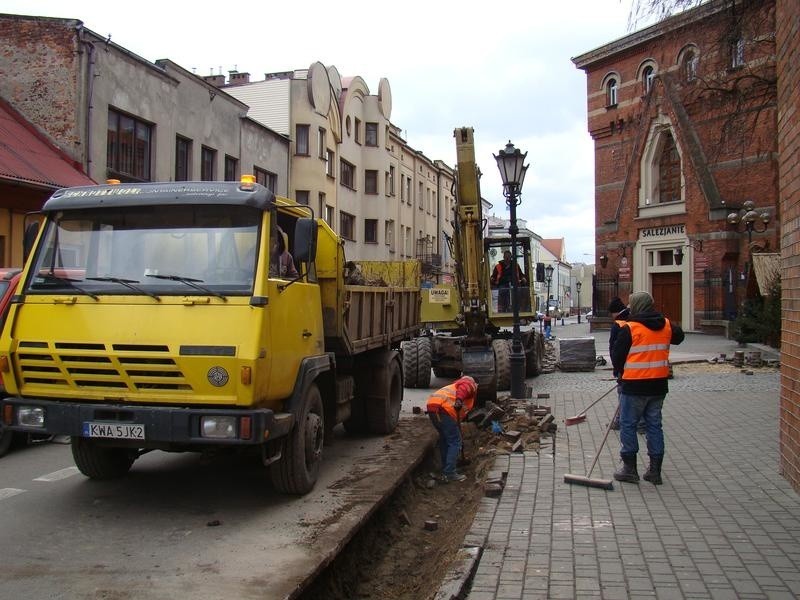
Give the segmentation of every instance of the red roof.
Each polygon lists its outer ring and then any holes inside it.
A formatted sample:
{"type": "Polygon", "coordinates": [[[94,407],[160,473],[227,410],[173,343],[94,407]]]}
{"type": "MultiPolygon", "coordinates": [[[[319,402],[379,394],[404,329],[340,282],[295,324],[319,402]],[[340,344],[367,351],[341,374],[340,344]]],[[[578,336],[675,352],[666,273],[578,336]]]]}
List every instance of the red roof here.
{"type": "Polygon", "coordinates": [[[542,239],[541,243],[547,250],[549,252],[559,260],[563,260],[564,248],[564,238],[558,238],[556,239],[542,239]]]}
{"type": "Polygon", "coordinates": [[[29,183],[54,189],[79,185],[90,185],[96,183],[86,175],[60,150],[51,143],[6,102],[0,99],[0,178],[25,183],[29,183]]]}

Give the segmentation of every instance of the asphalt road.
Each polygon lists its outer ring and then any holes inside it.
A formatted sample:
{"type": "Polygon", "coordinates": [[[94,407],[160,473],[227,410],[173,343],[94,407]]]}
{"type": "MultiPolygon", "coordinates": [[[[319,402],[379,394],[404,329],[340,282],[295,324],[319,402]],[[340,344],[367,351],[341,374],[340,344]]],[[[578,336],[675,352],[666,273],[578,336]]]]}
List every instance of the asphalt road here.
{"type": "Polygon", "coordinates": [[[228,456],[203,459],[197,454],[150,453],[137,460],[127,478],[105,482],[87,480],[74,466],[69,445],[46,443],[16,449],[0,460],[0,599],[68,599],[141,600],[191,597],[197,600],[227,598],[286,598],[298,592],[335,556],[362,523],[425,454],[436,436],[424,416],[413,416],[411,406],[423,404],[428,391],[407,390],[400,428],[388,437],[349,438],[339,427],[334,445],[326,446],[321,477],[312,493],[300,498],[283,496],[272,490],[265,470],[257,461],[228,456]]]}

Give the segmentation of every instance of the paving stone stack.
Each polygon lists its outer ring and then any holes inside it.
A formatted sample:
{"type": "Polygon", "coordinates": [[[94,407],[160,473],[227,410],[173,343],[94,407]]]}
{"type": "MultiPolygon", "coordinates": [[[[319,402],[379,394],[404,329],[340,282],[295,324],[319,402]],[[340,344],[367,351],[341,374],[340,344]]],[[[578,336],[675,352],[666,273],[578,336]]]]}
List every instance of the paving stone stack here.
{"type": "Polygon", "coordinates": [[[561,338],[558,340],[559,344],[558,359],[558,368],[562,371],[594,371],[596,363],[595,339],[592,337],[584,337],[582,338],[561,338]]]}

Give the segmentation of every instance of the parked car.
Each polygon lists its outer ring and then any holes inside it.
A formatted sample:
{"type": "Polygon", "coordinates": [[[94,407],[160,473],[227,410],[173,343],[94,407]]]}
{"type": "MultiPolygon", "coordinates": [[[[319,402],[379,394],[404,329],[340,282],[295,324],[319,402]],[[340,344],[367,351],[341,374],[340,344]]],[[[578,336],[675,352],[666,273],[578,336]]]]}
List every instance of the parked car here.
{"type": "Polygon", "coordinates": [[[591,311],[586,312],[584,316],[587,321],[591,321],[593,317],[593,311],[589,310],[591,311]]]}

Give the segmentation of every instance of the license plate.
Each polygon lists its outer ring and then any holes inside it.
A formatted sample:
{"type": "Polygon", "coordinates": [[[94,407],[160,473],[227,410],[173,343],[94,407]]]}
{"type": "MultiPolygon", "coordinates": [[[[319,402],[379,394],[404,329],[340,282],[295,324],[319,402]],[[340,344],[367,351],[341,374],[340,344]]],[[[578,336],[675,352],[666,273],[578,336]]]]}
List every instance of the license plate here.
{"type": "Polygon", "coordinates": [[[83,437],[101,438],[122,439],[145,440],[145,426],[138,424],[121,424],[93,422],[83,422],[83,437]]]}

